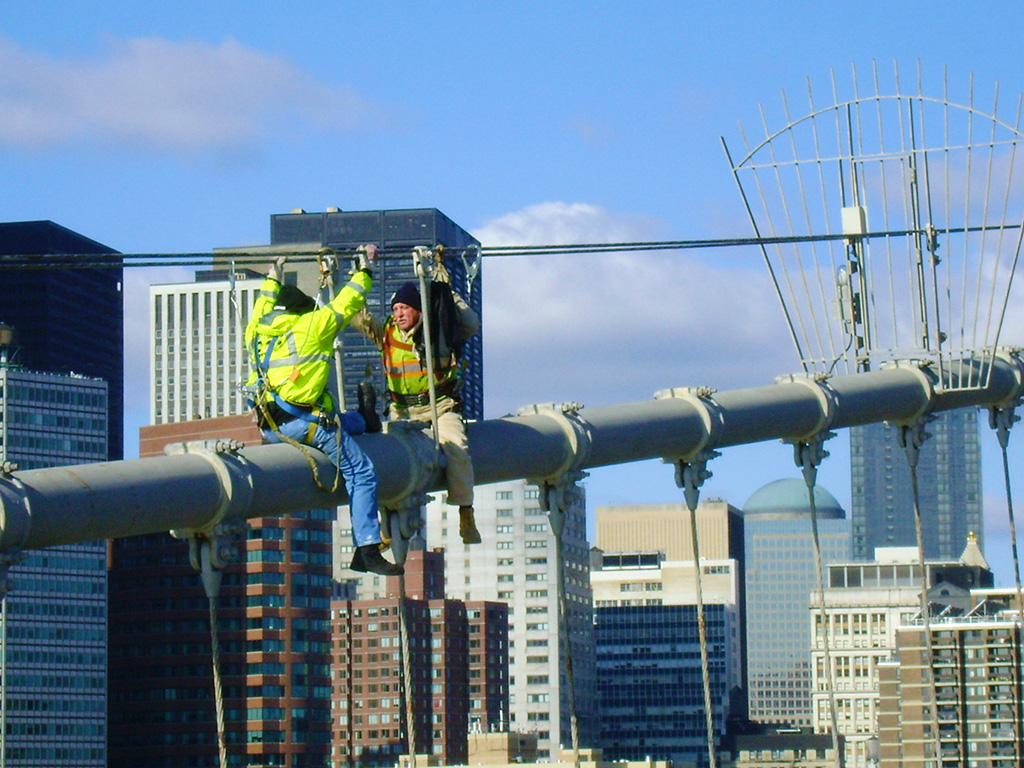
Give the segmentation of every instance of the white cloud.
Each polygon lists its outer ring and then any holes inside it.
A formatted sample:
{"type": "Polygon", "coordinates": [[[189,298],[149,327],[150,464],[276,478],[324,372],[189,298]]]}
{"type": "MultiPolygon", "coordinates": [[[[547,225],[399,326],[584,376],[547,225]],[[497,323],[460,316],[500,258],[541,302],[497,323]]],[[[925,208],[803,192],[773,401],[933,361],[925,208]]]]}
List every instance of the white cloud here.
{"type": "MultiPolygon", "coordinates": [[[[532,402],[572,400],[590,406],[649,399],[659,389],[675,386],[707,385],[722,389],[769,384],[775,375],[797,371],[796,356],[760,260],[750,255],[747,264],[708,250],[488,257],[483,269],[485,372],[489,418],[532,402]]],[[[502,216],[473,231],[484,246],[622,242],[657,239],[661,225],[651,219],[614,213],[590,204],[548,202],[502,216]]]]}
{"type": "Polygon", "coordinates": [[[101,56],[79,59],[59,59],[23,49],[10,41],[0,40],[0,144],[36,148],[82,141],[190,153],[251,147],[262,140],[276,121],[288,120],[298,127],[310,126],[330,130],[345,130],[379,118],[378,109],[348,88],[315,81],[288,60],[253,49],[229,39],[217,45],[200,42],[176,42],[152,38],[113,40],[101,56]]]}

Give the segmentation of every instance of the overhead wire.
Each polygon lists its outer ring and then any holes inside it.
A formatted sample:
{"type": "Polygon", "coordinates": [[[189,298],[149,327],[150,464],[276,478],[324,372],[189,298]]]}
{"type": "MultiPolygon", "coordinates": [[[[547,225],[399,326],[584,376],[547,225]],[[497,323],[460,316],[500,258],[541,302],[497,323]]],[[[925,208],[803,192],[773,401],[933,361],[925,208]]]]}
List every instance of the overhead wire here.
{"type": "MultiPolygon", "coordinates": [[[[180,266],[189,267],[205,267],[221,258],[236,268],[265,264],[268,258],[286,255],[293,263],[316,262],[318,253],[302,246],[294,249],[276,248],[271,252],[255,249],[251,251],[233,250],[228,255],[215,252],[87,253],[53,254],[0,254],[0,269],[32,269],[130,267],[145,268],[180,266]]],[[[643,252],[756,246],[833,241],[847,239],[845,234],[833,234],[652,241],[622,241],[618,242],[495,246],[483,246],[478,249],[481,255],[489,258],[545,255],[562,255],[613,252],[643,252]]],[[[869,232],[861,236],[866,239],[904,237],[920,234],[917,229],[869,232]]],[[[408,247],[379,249],[380,256],[407,255],[408,247]]],[[[953,232],[975,232],[990,228],[984,224],[972,227],[952,227],[953,232]]],[[[338,256],[355,256],[355,248],[348,251],[335,249],[338,256]]],[[[1024,227],[1024,225],[1006,225],[1006,229],[1024,227]]]]}

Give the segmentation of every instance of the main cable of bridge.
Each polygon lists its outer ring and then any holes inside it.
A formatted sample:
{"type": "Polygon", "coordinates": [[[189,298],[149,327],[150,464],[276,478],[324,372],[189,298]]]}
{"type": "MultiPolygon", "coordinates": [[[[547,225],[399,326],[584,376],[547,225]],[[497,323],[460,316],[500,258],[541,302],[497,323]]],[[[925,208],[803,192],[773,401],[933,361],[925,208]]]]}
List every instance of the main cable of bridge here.
{"type": "MultiPolygon", "coordinates": [[[[229,262],[237,269],[253,265],[263,265],[270,259],[285,255],[293,262],[317,261],[317,253],[307,246],[289,250],[285,246],[270,250],[255,246],[251,252],[240,248],[222,252],[47,254],[20,254],[0,255],[0,269],[71,269],[117,267],[149,268],[156,267],[208,267],[212,261],[229,262]]],[[[640,252],[780,245],[845,240],[849,235],[835,234],[781,236],[775,237],[743,237],[710,239],[533,245],[488,246],[449,250],[454,254],[476,251],[487,258],[575,254],[592,254],[608,252],[640,252]]],[[[925,234],[917,230],[891,230],[867,233],[860,237],[867,239],[901,237],[925,234]]],[[[407,247],[381,249],[379,253],[384,256],[409,253],[407,247]]],[[[349,251],[335,250],[339,256],[355,256],[356,249],[349,251]]],[[[976,231],[985,227],[954,229],[958,232],[976,231]]]]}

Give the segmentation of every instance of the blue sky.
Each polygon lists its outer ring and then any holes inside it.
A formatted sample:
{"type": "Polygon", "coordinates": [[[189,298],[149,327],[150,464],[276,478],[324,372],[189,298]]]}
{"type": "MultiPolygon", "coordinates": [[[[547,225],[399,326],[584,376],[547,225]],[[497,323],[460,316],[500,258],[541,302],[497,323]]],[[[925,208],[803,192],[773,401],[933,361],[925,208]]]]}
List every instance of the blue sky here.
{"type": "MultiPolygon", "coordinates": [[[[841,83],[877,64],[886,73],[896,60],[905,76],[938,83],[943,65],[961,89],[972,74],[979,97],[990,100],[995,82],[1009,104],[1024,90],[1024,55],[1019,39],[1024,13],[1018,4],[681,2],[205,3],[8,3],[0,18],[0,219],[50,219],[124,252],[188,252],[268,242],[270,214],[292,210],[437,207],[488,245],[747,236],[751,233],[720,143],[739,144],[738,122],[757,128],[761,103],[769,120],[779,121],[781,90],[796,113],[806,105],[806,80],[826,98],[832,69],[841,83]]],[[[644,400],[667,386],[707,385],[722,389],[764,385],[799,368],[759,257],[754,251],[690,251],[679,253],[495,259],[485,264],[487,413],[491,418],[532,402],[572,400],[589,406],[644,400]]],[[[788,447],[774,444],[731,449],[715,462],[704,493],[741,505],[763,482],[796,474],[788,447]]],[[[596,471],[587,483],[591,505],[680,501],[669,467],[647,464],[596,471]]],[[[988,554],[1005,582],[1005,514],[996,443],[985,429],[988,554]]],[[[125,282],[129,355],[145,355],[145,285],[181,278],[175,270],[130,270],[125,282]]],[[[841,435],[819,479],[848,508],[848,464],[841,435]]],[[[129,378],[128,446],[144,418],[147,381],[129,378]]]]}

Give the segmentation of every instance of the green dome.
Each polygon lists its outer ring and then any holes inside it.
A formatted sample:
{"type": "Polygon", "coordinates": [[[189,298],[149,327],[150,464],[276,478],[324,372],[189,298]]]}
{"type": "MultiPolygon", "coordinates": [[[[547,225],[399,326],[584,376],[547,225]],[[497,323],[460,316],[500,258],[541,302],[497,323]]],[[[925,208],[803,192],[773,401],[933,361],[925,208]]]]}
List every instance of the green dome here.
{"type": "MultiPolygon", "coordinates": [[[[809,516],[810,512],[808,487],[802,478],[785,478],[770,482],[753,493],[742,508],[745,518],[750,516],[788,518],[809,516]]],[[[814,487],[814,499],[818,519],[846,519],[846,513],[832,494],[820,485],[814,487]]]]}

